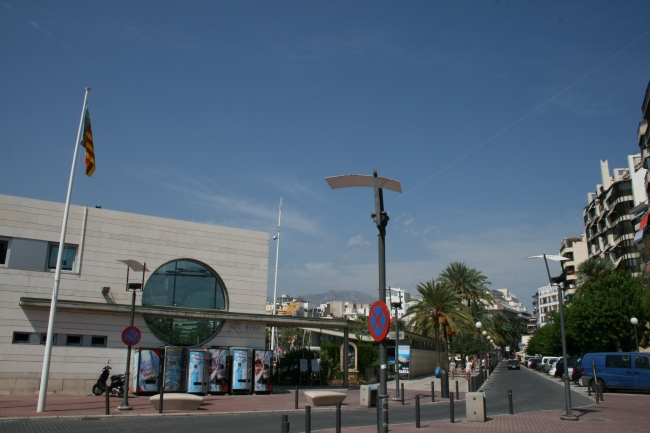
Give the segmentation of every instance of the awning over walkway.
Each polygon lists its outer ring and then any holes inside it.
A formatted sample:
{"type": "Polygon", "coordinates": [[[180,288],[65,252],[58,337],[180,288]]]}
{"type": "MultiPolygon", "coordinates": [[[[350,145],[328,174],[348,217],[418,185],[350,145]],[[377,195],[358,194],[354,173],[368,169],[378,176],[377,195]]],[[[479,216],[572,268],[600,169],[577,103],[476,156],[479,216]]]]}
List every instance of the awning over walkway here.
{"type": "MultiPolygon", "coordinates": [[[[262,323],[266,326],[285,327],[301,327],[331,329],[361,329],[361,324],[356,322],[343,319],[278,316],[262,314],[236,313],[210,309],[199,309],[179,307],[157,306],[139,306],[135,305],[135,314],[140,315],[188,319],[219,320],[233,320],[262,323]]],[[[57,305],[57,311],[130,315],[132,305],[84,302],[80,301],[58,300],[57,305]]],[[[37,298],[21,297],[19,303],[22,308],[46,310],[50,309],[51,300],[46,298],[37,298]]]]}

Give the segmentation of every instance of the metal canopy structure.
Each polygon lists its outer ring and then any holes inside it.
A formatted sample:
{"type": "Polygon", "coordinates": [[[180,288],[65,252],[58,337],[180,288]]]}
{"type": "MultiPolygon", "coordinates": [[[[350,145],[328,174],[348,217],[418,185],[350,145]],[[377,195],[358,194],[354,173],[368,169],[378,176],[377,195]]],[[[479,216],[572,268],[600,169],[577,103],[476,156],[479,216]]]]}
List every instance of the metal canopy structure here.
{"type": "MultiPolygon", "coordinates": [[[[326,177],[325,179],[332,189],[336,189],[350,187],[374,187],[375,176],[365,175],[358,175],[345,175],[326,177]]],[[[389,190],[400,193],[402,192],[401,186],[399,181],[382,177],[377,177],[378,183],[378,188],[389,190]]]]}
{"type": "MultiPolygon", "coordinates": [[[[209,309],[199,309],[180,307],[158,306],[135,306],[135,314],[159,317],[212,320],[235,320],[260,323],[266,326],[289,327],[300,327],[330,329],[361,329],[362,324],[344,319],[333,319],[285,316],[276,316],[261,314],[238,313],[209,309]]],[[[131,305],[98,303],[77,301],[58,300],[57,311],[86,313],[91,312],[109,314],[120,314],[127,315],[131,314],[131,305]]],[[[22,308],[31,309],[49,310],[51,299],[20,297],[19,304],[22,308]]]]}

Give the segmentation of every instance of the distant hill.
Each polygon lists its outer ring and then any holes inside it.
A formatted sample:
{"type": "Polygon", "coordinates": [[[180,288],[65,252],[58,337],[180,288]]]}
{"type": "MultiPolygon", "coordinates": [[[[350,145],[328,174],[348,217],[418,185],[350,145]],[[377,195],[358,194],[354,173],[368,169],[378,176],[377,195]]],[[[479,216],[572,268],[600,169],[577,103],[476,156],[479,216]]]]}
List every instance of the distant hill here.
{"type": "Polygon", "coordinates": [[[310,302],[310,308],[313,307],[329,302],[336,301],[371,304],[379,299],[371,296],[366,293],[355,291],[344,291],[330,290],[325,293],[317,294],[307,294],[299,295],[310,302]]]}

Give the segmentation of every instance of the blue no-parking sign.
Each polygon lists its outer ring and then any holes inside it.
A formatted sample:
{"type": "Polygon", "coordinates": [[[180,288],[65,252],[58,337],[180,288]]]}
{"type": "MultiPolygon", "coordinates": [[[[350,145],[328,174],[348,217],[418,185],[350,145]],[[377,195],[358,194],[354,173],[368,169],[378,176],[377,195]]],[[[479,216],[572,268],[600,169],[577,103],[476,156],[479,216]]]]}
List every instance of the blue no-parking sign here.
{"type": "Polygon", "coordinates": [[[388,333],[390,325],[390,313],[386,304],[382,301],[377,301],[371,306],[368,321],[368,325],[370,334],[374,340],[379,342],[383,341],[388,333]]]}

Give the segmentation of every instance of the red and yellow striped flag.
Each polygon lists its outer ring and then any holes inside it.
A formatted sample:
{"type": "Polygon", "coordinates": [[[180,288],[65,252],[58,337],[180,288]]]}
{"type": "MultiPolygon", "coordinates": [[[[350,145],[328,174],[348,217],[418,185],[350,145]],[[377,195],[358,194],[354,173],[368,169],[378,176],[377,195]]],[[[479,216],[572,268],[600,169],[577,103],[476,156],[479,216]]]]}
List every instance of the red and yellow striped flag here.
{"type": "Polygon", "coordinates": [[[95,170],[95,159],[92,132],[90,118],[88,110],[86,109],[84,124],[84,132],[83,134],[82,145],[86,150],[84,161],[87,176],[91,177],[95,170]]]}

